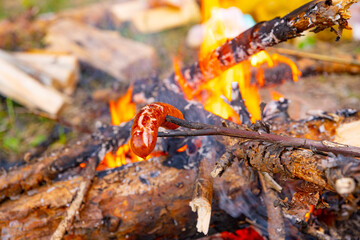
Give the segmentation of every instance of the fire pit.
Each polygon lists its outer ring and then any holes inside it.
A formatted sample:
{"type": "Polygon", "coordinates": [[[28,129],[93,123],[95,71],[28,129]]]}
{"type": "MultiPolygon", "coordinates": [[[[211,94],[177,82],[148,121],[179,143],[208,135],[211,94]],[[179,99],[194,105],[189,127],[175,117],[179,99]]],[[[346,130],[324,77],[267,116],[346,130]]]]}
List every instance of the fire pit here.
{"type": "Polygon", "coordinates": [[[62,239],[84,238],[97,239],[111,238],[130,239],[309,239],[356,238],[359,234],[357,226],[359,221],[358,204],[360,173],[360,147],[352,146],[359,142],[348,140],[348,129],[358,129],[360,114],[358,110],[345,109],[334,112],[317,112],[306,118],[295,121],[288,112],[289,100],[281,94],[271,90],[273,100],[266,104],[261,104],[259,89],[282,84],[286,81],[297,82],[302,74],[295,62],[278,54],[270,54],[263,49],[298,36],[310,28],[316,32],[339,24],[338,37],[347,25],[348,14],[347,9],[354,1],[312,1],[283,17],[259,23],[231,40],[211,38],[213,32],[207,31],[199,60],[189,67],[181,67],[180,60],[174,60],[174,74],[163,80],[155,77],[135,80],[121,98],[109,101],[112,126],[99,123],[96,131],[80,139],[74,144],[52,152],[26,164],[8,171],[0,177],[1,194],[0,217],[1,237],[12,239],[26,238],[37,239],[43,238],[62,239]]]}

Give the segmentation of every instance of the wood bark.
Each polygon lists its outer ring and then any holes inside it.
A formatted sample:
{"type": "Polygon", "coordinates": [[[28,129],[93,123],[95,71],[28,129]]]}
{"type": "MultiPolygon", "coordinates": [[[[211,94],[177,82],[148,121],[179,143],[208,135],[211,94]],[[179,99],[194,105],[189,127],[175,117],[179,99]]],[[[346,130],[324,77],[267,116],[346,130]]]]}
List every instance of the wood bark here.
{"type": "MultiPolygon", "coordinates": [[[[73,224],[65,239],[70,239],[76,237],[87,237],[93,239],[114,237],[136,239],[143,239],[147,237],[184,238],[198,235],[195,228],[196,222],[196,214],[192,212],[189,203],[193,197],[194,184],[197,174],[194,169],[182,170],[162,165],[160,159],[153,159],[149,161],[128,165],[105,176],[95,178],[85,200],[85,204],[73,224]]],[[[74,177],[68,180],[48,184],[30,192],[20,195],[18,200],[4,202],[0,207],[0,225],[2,229],[1,238],[10,237],[12,239],[19,239],[24,238],[37,239],[48,238],[55,230],[58,224],[64,216],[68,205],[74,196],[83,177],[74,177]]],[[[232,195],[241,194],[241,186],[246,184],[238,181],[236,166],[225,177],[214,181],[214,190],[228,192],[231,188],[232,195]]],[[[216,214],[220,214],[217,200],[213,207],[216,214]]],[[[222,219],[230,218],[226,213],[222,212],[222,219]]],[[[222,223],[218,222],[215,227],[221,228],[222,223]]]]}

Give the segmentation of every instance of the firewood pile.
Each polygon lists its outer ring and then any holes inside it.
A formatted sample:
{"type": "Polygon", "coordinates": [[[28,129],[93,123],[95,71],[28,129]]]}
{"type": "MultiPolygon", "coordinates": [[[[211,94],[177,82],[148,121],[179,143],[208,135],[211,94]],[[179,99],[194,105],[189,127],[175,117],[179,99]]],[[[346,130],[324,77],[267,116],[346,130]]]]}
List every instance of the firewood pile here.
{"type": "MultiPolygon", "coordinates": [[[[152,47],[121,37],[115,31],[101,30],[89,22],[94,19],[104,19],[104,12],[119,16],[116,21],[131,21],[138,30],[149,33],[184,24],[172,17],[166,24],[161,17],[174,11],[185,23],[199,18],[196,1],[151,1],[146,9],[136,1],[122,2],[112,5],[104,4],[85,9],[83,15],[68,11],[47,22],[47,48],[45,52],[23,53],[0,52],[0,92],[29,108],[43,111],[52,116],[59,116],[71,99],[79,80],[80,66],[91,66],[130,86],[123,98],[128,98],[119,116],[136,109],[137,113],[121,121],[113,119],[113,125],[97,122],[95,130],[91,129],[69,145],[37,156],[26,155],[26,164],[2,171],[0,178],[0,217],[1,239],[12,239],[220,239],[355,239],[359,236],[360,150],[360,110],[347,108],[333,112],[319,111],[296,121],[288,111],[292,104],[284,97],[261,105],[257,122],[251,111],[242,85],[235,81],[231,83],[231,99],[224,100],[237,117],[225,118],[211,112],[198,100],[203,91],[198,87],[238,64],[248,64],[249,83],[258,87],[279,85],[289,79],[296,82],[300,74],[284,57],[274,57],[275,69],[266,64],[250,65],[246,60],[260,51],[301,35],[308,30],[319,32],[329,27],[336,32],[335,38],[340,38],[343,29],[348,28],[347,20],[351,17],[348,8],[358,1],[312,1],[283,17],[259,23],[201,57],[192,65],[181,69],[176,65],[174,73],[165,79],[154,77],[140,78],[155,66],[156,53],[152,47]],[[122,146],[127,146],[138,161],[122,163],[112,169],[103,160],[115,156],[122,146]],[[139,9],[137,15],[123,9],[139,9]],[[145,17],[153,18],[153,23],[144,22],[145,17]],[[94,18],[89,20],[88,12],[94,13],[94,18]],[[25,90],[33,95],[20,94],[25,90]],[[259,75],[267,81],[259,81],[259,75]],[[51,95],[49,103],[45,95],[51,95]]],[[[317,65],[313,63],[322,57],[313,53],[307,63],[296,62],[301,71],[307,69],[310,74],[332,71],[358,74],[359,63],[357,59],[347,59],[340,56],[325,60],[329,64],[317,65]]],[[[114,91],[96,92],[99,99],[111,99],[110,92],[114,91]]],[[[273,52],[302,56],[279,48],[272,48],[273,52]]],[[[110,105],[117,105],[112,99],[110,105]]]]}

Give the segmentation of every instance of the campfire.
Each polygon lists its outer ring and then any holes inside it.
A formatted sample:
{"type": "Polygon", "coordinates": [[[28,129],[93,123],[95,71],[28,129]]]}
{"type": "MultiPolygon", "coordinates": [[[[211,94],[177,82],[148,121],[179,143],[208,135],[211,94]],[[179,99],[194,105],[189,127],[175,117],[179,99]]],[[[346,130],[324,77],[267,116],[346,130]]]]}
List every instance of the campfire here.
{"type": "MultiPolygon", "coordinates": [[[[204,34],[197,62],[190,66],[179,57],[173,57],[174,73],[165,79],[151,77],[133,80],[122,96],[111,97],[107,104],[111,118],[111,124],[98,123],[95,131],[72,144],[8,171],[0,177],[1,194],[0,217],[1,236],[8,239],[33,238],[70,239],[74,238],[165,239],[307,239],[357,238],[358,234],[359,209],[360,151],[358,139],[349,139],[350,132],[359,127],[360,111],[347,108],[336,112],[318,112],[305,119],[294,120],[288,111],[291,105],[285,95],[277,92],[275,87],[288,82],[298,82],[302,74],[296,62],[278,53],[271,53],[265,49],[299,36],[308,29],[318,32],[330,27],[336,33],[335,38],[341,36],[342,29],[348,28],[347,21],[350,17],[348,9],[355,1],[312,1],[283,17],[261,22],[230,39],[226,34],[225,23],[217,13],[221,3],[212,1],[205,4],[209,9],[202,9],[204,34]],[[259,90],[270,92],[272,99],[265,104],[260,96],[259,90]],[[338,24],[338,31],[332,28],[338,24]]],[[[164,6],[173,10],[183,7],[181,1],[152,1],[150,8],[164,6]]],[[[112,38],[111,33],[103,39],[112,38]]],[[[99,63],[98,68],[107,68],[99,63]]]]}

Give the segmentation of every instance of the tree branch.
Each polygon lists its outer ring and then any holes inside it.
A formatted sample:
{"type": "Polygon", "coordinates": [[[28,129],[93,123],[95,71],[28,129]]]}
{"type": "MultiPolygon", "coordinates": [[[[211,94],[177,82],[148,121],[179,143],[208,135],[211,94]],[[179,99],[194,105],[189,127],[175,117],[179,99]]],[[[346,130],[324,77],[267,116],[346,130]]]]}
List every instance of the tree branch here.
{"type": "Polygon", "coordinates": [[[184,120],[178,119],[170,116],[166,116],[166,121],[176,124],[183,127],[196,130],[184,131],[159,132],[157,137],[175,137],[198,136],[219,135],[264,141],[281,145],[281,146],[290,147],[309,149],[314,151],[318,151],[329,152],[336,154],[341,154],[345,156],[360,157],[360,148],[333,142],[325,140],[319,141],[309,139],[278,135],[259,131],[258,132],[245,130],[226,127],[217,126],[195,122],[191,122],[184,120]]]}

